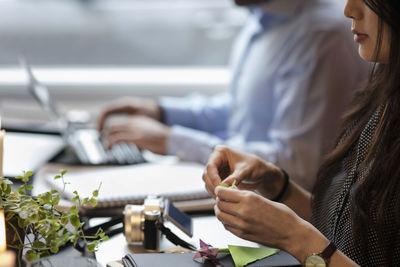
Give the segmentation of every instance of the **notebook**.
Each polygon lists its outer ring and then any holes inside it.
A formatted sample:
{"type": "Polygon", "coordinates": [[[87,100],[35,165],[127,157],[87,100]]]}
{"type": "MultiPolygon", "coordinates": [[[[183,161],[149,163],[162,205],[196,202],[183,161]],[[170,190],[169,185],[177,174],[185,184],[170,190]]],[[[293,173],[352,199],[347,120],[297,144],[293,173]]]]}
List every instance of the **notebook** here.
{"type": "MultiPolygon", "coordinates": [[[[63,197],[70,199],[75,195],[73,193],[76,189],[81,197],[91,196],[93,191],[101,185],[99,192],[97,208],[119,208],[129,204],[142,204],[144,199],[150,194],[155,194],[167,198],[171,201],[179,201],[201,199],[209,199],[210,197],[205,188],[202,178],[202,174],[204,170],[204,166],[196,163],[144,163],[135,165],[125,166],[110,167],[93,170],[74,173],[67,173],[64,178],[67,183],[65,191],[61,193],[63,197]]],[[[45,176],[46,183],[53,189],[56,189],[61,192],[63,188],[63,184],[61,179],[54,180],[55,174],[45,176]]]]}
{"type": "Polygon", "coordinates": [[[56,135],[27,133],[16,133],[8,131],[5,135],[4,144],[4,166],[3,175],[6,177],[13,177],[23,175],[23,171],[36,171],[53,157],[64,149],[64,143],[61,137],[56,135]]]}

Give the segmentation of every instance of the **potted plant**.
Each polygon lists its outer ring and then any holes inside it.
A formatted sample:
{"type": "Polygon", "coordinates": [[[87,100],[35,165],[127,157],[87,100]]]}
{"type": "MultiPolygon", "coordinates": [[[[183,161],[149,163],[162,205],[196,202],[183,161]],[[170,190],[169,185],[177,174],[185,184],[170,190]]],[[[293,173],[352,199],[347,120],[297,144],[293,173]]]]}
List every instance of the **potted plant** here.
{"type": "MultiPolygon", "coordinates": [[[[81,222],[78,214],[81,207],[85,205],[96,206],[99,189],[93,191],[92,196],[83,198],[75,191],[72,200],[72,206],[65,208],[58,207],[61,197],[61,193],[55,189],[35,196],[30,196],[33,186],[27,182],[34,173],[29,171],[22,176],[14,177],[23,183],[18,189],[13,191],[11,187],[12,181],[6,178],[0,177],[0,209],[4,210],[8,234],[7,235],[8,247],[18,252],[19,266],[23,255],[27,261],[32,261],[42,257],[57,253],[59,249],[69,243],[75,244],[80,239],[84,240],[89,251],[95,251],[100,243],[107,240],[108,238],[101,229],[93,236],[85,236],[83,229],[84,223],[81,222]]],[[[64,191],[66,184],[64,181],[65,170],[63,170],[53,179],[60,179],[64,186],[64,191]]]]}

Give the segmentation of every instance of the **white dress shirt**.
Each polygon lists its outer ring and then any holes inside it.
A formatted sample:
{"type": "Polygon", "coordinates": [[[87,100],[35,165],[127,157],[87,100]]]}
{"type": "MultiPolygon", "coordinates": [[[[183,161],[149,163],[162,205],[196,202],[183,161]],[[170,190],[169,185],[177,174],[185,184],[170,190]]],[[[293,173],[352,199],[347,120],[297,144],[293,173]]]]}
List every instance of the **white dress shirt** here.
{"type": "Polygon", "coordinates": [[[285,169],[291,178],[307,189],[311,189],[314,183],[316,173],[324,154],[332,147],[337,127],[345,107],[353,91],[364,77],[366,67],[358,55],[350,30],[350,21],[344,18],[340,3],[335,0],[271,0],[260,6],[250,7],[250,16],[235,44],[232,54],[232,77],[231,88],[228,92],[212,97],[208,97],[197,94],[182,98],[165,97],[160,99],[160,104],[164,112],[165,123],[171,126],[171,135],[168,145],[168,153],[179,156],[183,160],[206,163],[209,155],[217,144],[224,144],[239,150],[250,152],[285,169]]]}

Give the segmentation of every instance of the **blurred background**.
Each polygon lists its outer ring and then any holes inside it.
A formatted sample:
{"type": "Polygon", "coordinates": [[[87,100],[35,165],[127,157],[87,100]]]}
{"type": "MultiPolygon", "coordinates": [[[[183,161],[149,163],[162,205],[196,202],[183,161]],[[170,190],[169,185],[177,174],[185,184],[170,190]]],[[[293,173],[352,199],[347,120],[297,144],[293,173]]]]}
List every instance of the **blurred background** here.
{"type": "Polygon", "coordinates": [[[59,108],[64,112],[73,109],[87,109],[94,115],[105,101],[125,95],[134,95],[156,97],[160,95],[181,95],[200,90],[208,95],[226,89],[229,78],[228,64],[232,42],[247,16],[247,10],[234,6],[233,0],[40,0],[0,0],[0,103],[3,120],[33,119],[44,116],[26,89],[27,78],[25,71],[19,66],[18,56],[23,55],[31,64],[36,77],[48,87],[59,108]]]}

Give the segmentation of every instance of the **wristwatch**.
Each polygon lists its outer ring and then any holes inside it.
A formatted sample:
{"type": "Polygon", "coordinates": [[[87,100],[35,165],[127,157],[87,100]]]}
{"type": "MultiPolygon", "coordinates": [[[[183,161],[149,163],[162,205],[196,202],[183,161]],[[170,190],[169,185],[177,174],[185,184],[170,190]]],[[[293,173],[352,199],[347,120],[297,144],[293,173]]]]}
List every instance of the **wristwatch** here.
{"type": "Polygon", "coordinates": [[[305,261],[305,267],[327,267],[330,259],[333,254],[337,249],[334,243],[330,242],[329,244],[322,252],[313,254],[308,256],[307,257],[305,261]]]}

